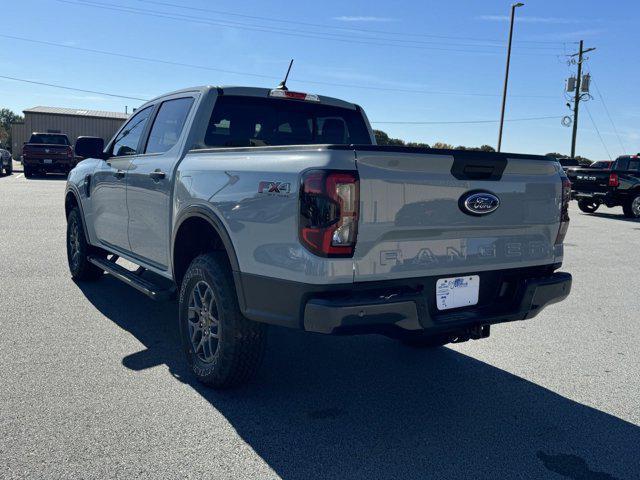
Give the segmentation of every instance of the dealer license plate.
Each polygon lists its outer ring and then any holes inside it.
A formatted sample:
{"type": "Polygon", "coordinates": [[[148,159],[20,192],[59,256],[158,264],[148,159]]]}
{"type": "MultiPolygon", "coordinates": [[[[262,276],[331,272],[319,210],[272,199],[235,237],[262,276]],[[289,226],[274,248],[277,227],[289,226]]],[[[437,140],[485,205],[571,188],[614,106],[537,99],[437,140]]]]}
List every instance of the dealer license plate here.
{"type": "Polygon", "coordinates": [[[436,301],[438,310],[445,310],[474,305],[478,304],[479,292],[479,283],[480,279],[478,275],[444,278],[437,280],[436,287],[436,301]]]}

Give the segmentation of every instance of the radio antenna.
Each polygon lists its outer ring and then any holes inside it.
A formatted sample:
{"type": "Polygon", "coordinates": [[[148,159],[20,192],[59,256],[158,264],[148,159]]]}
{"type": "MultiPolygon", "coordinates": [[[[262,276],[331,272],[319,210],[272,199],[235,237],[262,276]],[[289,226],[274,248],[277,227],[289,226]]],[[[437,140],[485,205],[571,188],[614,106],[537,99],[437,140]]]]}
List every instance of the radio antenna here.
{"type": "Polygon", "coordinates": [[[287,72],[283,81],[278,85],[277,89],[278,89],[286,91],[289,89],[286,86],[286,84],[289,74],[291,70],[294,59],[291,59],[287,72]]]}

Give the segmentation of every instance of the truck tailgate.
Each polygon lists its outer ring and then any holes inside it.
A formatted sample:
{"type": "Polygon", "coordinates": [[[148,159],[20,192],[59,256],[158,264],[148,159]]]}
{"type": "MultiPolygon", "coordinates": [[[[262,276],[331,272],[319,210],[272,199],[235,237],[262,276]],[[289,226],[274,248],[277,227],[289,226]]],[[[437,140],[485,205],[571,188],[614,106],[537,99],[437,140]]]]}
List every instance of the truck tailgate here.
{"type": "Polygon", "coordinates": [[[602,193],[607,191],[609,182],[610,172],[609,170],[594,169],[567,169],[567,175],[572,184],[572,190],[578,192],[593,193],[600,192],[602,193]]]}
{"type": "Polygon", "coordinates": [[[561,250],[554,247],[560,221],[561,179],[557,163],[539,157],[473,152],[456,152],[430,153],[426,151],[389,150],[379,147],[356,148],[356,162],[360,180],[360,214],[358,238],[354,256],[354,281],[363,281],[467,273],[556,263],[561,250]],[[475,216],[466,213],[459,200],[473,190],[490,192],[499,198],[500,206],[492,213],[475,216]]]}

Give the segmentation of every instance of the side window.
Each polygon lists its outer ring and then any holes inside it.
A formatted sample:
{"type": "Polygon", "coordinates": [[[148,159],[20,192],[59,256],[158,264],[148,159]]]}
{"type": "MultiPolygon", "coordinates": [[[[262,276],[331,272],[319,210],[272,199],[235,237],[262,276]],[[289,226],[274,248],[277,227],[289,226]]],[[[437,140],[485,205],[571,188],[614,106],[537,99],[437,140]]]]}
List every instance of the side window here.
{"type": "Polygon", "coordinates": [[[628,169],[632,171],[640,171],[640,159],[633,159],[629,161],[629,165],[628,169]]]}
{"type": "Polygon", "coordinates": [[[192,97],[187,97],[163,102],[155,119],[149,137],[145,153],[162,153],[167,151],[177,143],[194,100],[192,97]]]}
{"type": "Polygon", "coordinates": [[[133,116],[117,136],[114,142],[112,150],[112,156],[118,156],[134,155],[138,154],[138,144],[146,125],[153,107],[148,107],[133,116]]]}

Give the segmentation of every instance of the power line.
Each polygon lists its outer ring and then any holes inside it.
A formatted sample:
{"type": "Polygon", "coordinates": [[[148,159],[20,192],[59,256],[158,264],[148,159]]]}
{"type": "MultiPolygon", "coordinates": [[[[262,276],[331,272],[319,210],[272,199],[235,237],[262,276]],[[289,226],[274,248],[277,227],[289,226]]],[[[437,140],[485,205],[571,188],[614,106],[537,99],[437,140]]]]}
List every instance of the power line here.
{"type": "MultiPolygon", "coordinates": [[[[313,23],[296,20],[291,20],[280,18],[241,14],[233,12],[188,6],[173,3],[150,0],[138,0],[139,2],[161,6],[177,8],[205,13],[212,13],[218,15],[222,15],[287,24],[302,25],[326,29],[327,28],[337,30],[352,32],[368,33],[390,35],[445,39],[486,42],[490,42],[502,44],[502,40],[472,37],[457,37],[441,35],[428,34],[404,32],[346,27],[324,24],[313,23]]],[[[525,43],[551,45],[560,45],[564,42],[538,41],[532,41],[522,40],[517,43],[525,43]]]]}
{"type": "Polygon", "coordinates": [[[68,90],[86,93],[90,93],[104,96],[111,97],[126,99],[143,101],[147,101],[147,99],[104,92],[77,88],[68,86],[37,81],[31,80],[8,76],[0,75],[0,78],[14,81],[32,84],[45,86],[68,90]]]}
{"type": "Polygon", "coordinates": [[[622,149],[622,154],[624,154],[627,150],[625,147],[620,135],[612,118],[603,96],[600,91],[596,82],[592,77],[590,82],[594,85],[602,103],[605,111],[607,115],[612,126],[619,143],[622,149]]]}
{"type": "MultiPolygon", "coordinates": [[[[145,102],[147,99],[94,90],[82,89],[65,85],[55,84],[31,80],[8,76],[0,75],[0,79],[4,79],[9,80],[26,83],[39,85],[85,93],[89,93],[111,97],[126,99],[137,100],[145,102]]],[[[475,120],[471,121],[444,121],[440,122],[436,121],[417,122],[409,121],[382,121],[370,122],[376,124],[394,124],[417,125],[455,124],[470,124],[493,123],[497,123],[499,120],[475,120]]],[[[560,116],[545,116],[543,117],[535,117],[508,119],[505,121],[527,121],[547,119],[556,119],[560,116]]]]}
{"type": "MultiPolygon", "coordinates": [[[[373,124],[387,124],[410,125],[428,125],[451,124],[479,124],[498,123],[500,120],[473,120],[469,121],[372,121],[373,124]]],[[[557,119],[562,118],[562,116],[554,115],[550,116],[531,117],[507,119],[505,121],[511,122],[526,121],[531,121],[549,119],[557,119]]]]}
{"type": "MultiPolygon", "coordinates": [[[[191,23],[210,25],[236,29],[279,34],[289,36],[325,40],[329,40],[352,44],[407,48],[435,51],[494,55],[501,52],[496,51],[472,50],[468,48],[462,49],[427,46],[424,42],[396,39],[378,39],[371,37],[356,39],[351,36],[329,33],[311,32],[303,30],[289,29],[260,25],[253,25],[225,20],[224,22],[212,20],[196,16],[174,13],[160,12],[121,5],[85,0],[55,0],[61,3],[113,11],[167,19],[191,23]],[[382,42],[376,40],[384,40],[382,42]]],[[[542,53],[519,53],[519,55],[550,55],[551,51],[542,53]]],[[[479,47],[491,48],[496,46],[484,45],[472,46],[479,47]]]]}
{"type": "Polygon", "coordinates": [[[609,158],[609,160],[612,160],[612,158],[600,132],[592,116],[587,104],[585,102],[585,108],[588,114],[600,140],[609,158]]]}
{"type": "MultiPolygon", "coordinates": [[[[168,65],[199,69],[243,76],[262,78],[273,80],[280,80],[280,77],[254,73],[217,68],[204,65],[173,61],[169,60],[150,57],[146,57],[117,52],[96,49],[69,45],[47,41],[9,35],[0,34],[0,38],[5,38],[25,42],[57,47],[72,50],[143,61],[168,65]]],[[[428,90],[410,89],[377,86],[373,85],[362,85],[312,80],[292,76],[292,80],[298,82],[319,85],[333,86],[363,90],[383,91],[405,93],[413,93],[431,95],[456,96],[487,97],[496,97],[500,95],[494,94],[471,92],[433,91],[428,90]]],[[[529,98],[556,98],[556,96],[542,95],[511,95],[512,97],[529,98]]]]}

